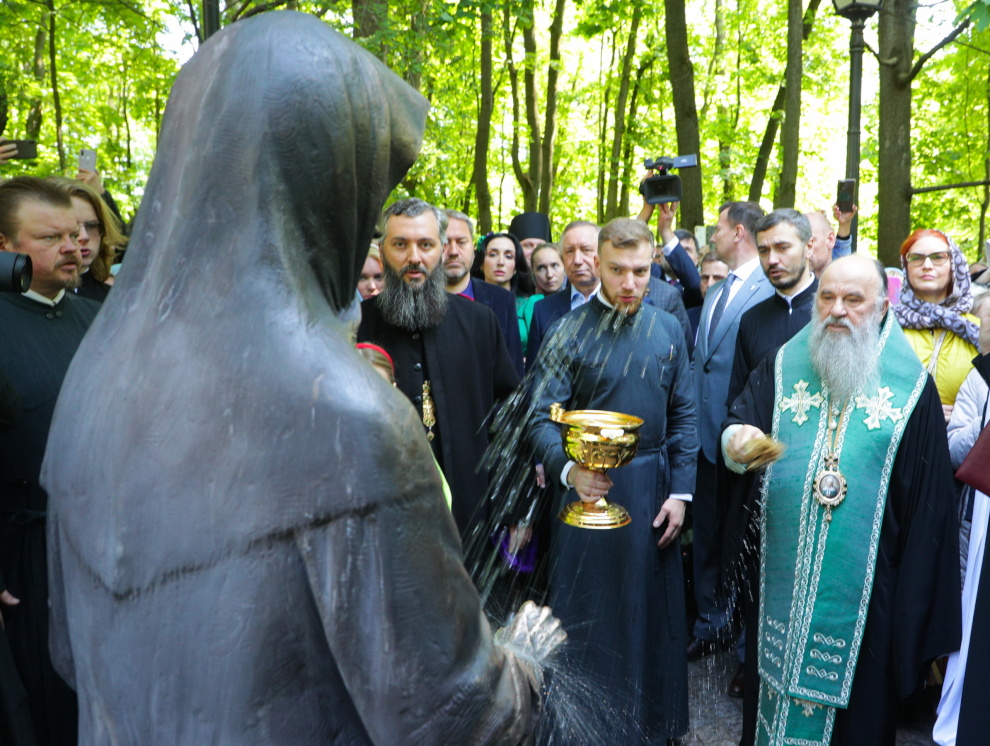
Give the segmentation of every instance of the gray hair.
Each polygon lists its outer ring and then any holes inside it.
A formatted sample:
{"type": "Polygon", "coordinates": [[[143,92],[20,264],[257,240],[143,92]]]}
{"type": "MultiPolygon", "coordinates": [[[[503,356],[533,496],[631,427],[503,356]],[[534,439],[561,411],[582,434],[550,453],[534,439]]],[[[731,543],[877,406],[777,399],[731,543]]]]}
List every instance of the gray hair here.
{"type": "Polygon", "coordinates": [[[580,227],[588,227],[593,228],[596,232],[596,237],[600,231],[599,226],[595,223],[585,220],[575,220],[568,223],[560,234],[560,239],[558,243],[562,244],[564,236],[571,230],[580,227]]]}
{"type": "Polygon", "coordinates": [[[388,233],[388,222],[390,217],[397,216],[414,218],[426,213],[432,214],[437,221],[440,244],[444,244],[446,240],[447,217],[440,209],[423,200],[416,198],[406,198],[395,202],[388,206],[383,213],[382,221],[383,229],[383,242],[388,233]]]}
{"type": "Polygon", "coordinates": [[[469,232],[472,239],[474,238],[474,222],[466,213],[452,209],[445,209],[441,211],[446,218],[447,222],[445,226],[448,225],[450,220],[454,219],[462,221],[468,226],[469,232]]]}

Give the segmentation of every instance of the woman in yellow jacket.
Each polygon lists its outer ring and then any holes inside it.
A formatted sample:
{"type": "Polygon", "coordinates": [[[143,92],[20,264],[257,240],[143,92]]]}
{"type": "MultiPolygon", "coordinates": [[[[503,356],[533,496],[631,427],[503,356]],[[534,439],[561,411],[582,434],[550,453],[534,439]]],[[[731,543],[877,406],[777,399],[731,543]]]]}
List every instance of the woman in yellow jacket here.
{"type": "Polygon", "coordinates": [[[913,232],[902,245],[900,251],[906,280],[901,288],[900,303],[894,307],[894,312],[916,354],[935,380],[947,423],[959,389],[972,367],[972,360],[978,355],[979,320],[969,313],[973,303],[967,262],[953,240],[938,230],[920,229],[913,232]]]}

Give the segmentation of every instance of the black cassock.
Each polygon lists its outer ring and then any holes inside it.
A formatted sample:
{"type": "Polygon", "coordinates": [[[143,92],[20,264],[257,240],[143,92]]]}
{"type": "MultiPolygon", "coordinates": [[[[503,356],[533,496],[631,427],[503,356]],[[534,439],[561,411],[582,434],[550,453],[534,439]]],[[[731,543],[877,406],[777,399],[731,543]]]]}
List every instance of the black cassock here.
{"type": "MultiPolygon", "coordinates": [[[[546,469],[547,481],[559,487],[553,515],[577,495],[561,488],[560,475],[568,460],[561,445],[560,426],[549,420],[549,404],[558,402],[566,409],[602,409],[636,416],[644,419],[637,455],[631,463],[608,473],[614,484],[609,497],[629,510],[633,523],[616,530],[593,530],[571,527],[553,518],[550,555],[550,604],[569,635],[565,666],[586,677],[608,712],[596,713],[612,743],[663,743],[666,738],[684,736],[688,727],[685,606],[679,540],[659,551],[657,545],[665,527],[654,529],[652,522],[670,493],[693,493],[697,450],[694,397],[683,330],[672,315],[647,305],[623,323],[597,297],[556,322],[540,349],[533,382],[535,411],[530,438],[546,469]]],[[[576,733],[574,743],[585,743],[589,733],[576,733]]]]}
{"type": "Polygon", "coordinates": [[[422,415],[422,393],[424,380],[429,380],[436,418],[431,446],[451,488],[453,514],[463,539],[467,541],[473,527],[486,524],[490,516],[485,498],[489,478],[478,467],[489,441],[487,423],[495,403],[511,394],[519,380],[505,344],[497,318],[488,306],[454,295],[448,295],[449,304],[444,319],[435,327],[414,332],[389,325],[382,316],[375,297],[362,303],[362,320],[358,332],[358,342],[371,342],[384,348],[394,360],[396,384],[422,415]]]}
{"type": "Polygon", "coordinates": [[[45,521],[48,498],[38,480],[56,400],[71,360],[100,306],[67,292],[55,307],[16,294],[0,294],[0,323],[5,351],[0,357],[0,371],[22,400],[22,413],[16,425],[0,435],[0,589],[6,588],[22,603],[1,609],[13,659],[27,693],[35,730],[41,743],[75,743],[75,696],[53,669],[48,649],[48,584],[46,558],[45,521]]]}
{"type": "MultiPolygon", "coordinates": [[[[837,711],[832,744],[893,744],[895,740],[895,713],[897,703],[915,691],[923,681],[928,661],[959,648],[961,633],[960,584],[955,491],[940,400],[930,378],[907,424],[893,466],[884,513],[874,583],[848,709],[837,711]]],[[[745,389],[732,405],[726,424],[751,424],[767,433],[771,432],[774,401],[774,359],[768,358],[753,372],[745,389]]],[[[754,706],[755,687],[746,687],[747,706],[754,706]]],[[[753,743],[753,732],[745,732],[742,743],[753,743]]]]}

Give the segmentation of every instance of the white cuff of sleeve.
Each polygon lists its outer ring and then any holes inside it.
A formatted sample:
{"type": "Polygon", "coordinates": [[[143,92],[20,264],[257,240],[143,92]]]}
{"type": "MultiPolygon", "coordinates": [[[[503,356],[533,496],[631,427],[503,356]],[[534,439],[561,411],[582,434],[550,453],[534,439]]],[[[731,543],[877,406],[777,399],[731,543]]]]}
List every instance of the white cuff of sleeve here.
{"type": "Polygon", "coordinates": [[[744,474],[746,471],[746,465],[737,463],[728,456],[726,452],[727,445],[732,437],[742,426],[741,424],[734,424],[729,426],[722,432],[721,441],[722,452],[727,468],[738,474],[744,474]]]}
{"type": "Polygon", "coordinates": [[[665,244],[663,248],[663,252],[664,256],[669,256],[672,251],[679,245],[679,240],[676,236],[666,244],[665,244]]]}
{"type": "Polygon", "coordinates": [[[693,496],[692,494],[684,493],[671,493],[669,496],[670,499],[675,499],[690,503],[692,502],[693,496]]]}
{"type": "Polygon", "coordinates": [[[568,484],[567,478],[571,468],[575,466],[576,462],[572,461],[568,461],[563,468],[560,476],[561,482],[565,489],[571,489],[571,485],[568,484]]]}

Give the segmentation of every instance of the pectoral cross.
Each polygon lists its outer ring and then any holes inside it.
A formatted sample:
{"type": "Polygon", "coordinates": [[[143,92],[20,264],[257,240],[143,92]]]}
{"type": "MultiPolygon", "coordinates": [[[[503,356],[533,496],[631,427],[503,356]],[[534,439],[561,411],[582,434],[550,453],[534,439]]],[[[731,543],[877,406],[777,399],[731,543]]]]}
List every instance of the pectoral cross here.
{"type": "Polygon", "coordinates": [[[856,396],[855,403],[857,409],[866,409],[867,416],[863,421],[869,430],[880,428],[885,418],[895,422],[903,418],[902,409],[891,407],[890,402],[894,395],[889,387],[883,387],[878,390],[877,396],[872,398],[862,395],[856,396]]]}
{"type": "Polygon", "coordinates": [[[793,397],[782,397],[780,405],[781,412],[795,411],[793,422],[800,426],[809,419],[807,412],[812,407],[820,408],[824,400],[820,392],[809,395],[807,391],[808,383],[802,379],[793,386],[795,393],[793,397]]]}

